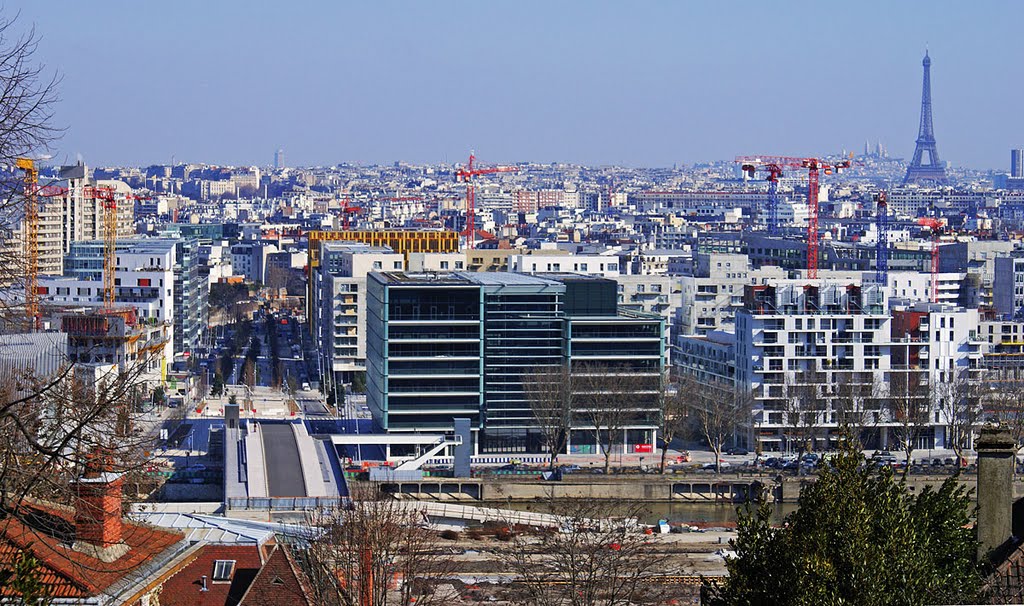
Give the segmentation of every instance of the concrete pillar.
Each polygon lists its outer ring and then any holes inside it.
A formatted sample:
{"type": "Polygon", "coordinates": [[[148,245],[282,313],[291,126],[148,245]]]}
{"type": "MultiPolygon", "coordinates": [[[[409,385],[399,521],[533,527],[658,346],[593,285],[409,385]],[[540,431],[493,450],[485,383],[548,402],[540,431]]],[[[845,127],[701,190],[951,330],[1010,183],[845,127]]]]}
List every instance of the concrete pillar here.
{"type": "Polygon", "coordinates": [[[229,403],[224,405],[224,416],[225,424],[228,429],[237,429],[239,426],[239,408],[238,404],[231,404],[229,403]]]}
{"type": "Polygon", "coordinates": [[[1012,479],[1016,448],[1013,438],[1007,430],[997,427],[983,427],[976,445],[978,468],[977,493],[978,506],[977,523],[979,544],[978,549],[978,561],[986,559],[991,551],[999,547],[1012,537],[1012,479]]]}

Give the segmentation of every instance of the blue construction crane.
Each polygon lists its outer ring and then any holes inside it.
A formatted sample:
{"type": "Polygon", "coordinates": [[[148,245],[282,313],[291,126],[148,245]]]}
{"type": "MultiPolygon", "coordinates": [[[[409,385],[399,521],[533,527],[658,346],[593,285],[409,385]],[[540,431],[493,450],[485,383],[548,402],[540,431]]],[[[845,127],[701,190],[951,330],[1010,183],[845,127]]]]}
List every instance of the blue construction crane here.
{"type": "Polygon", "coordinates": [[[878,194],[876,200],[876,220],[877,230],[876,255],[876,282],[883,286],[888,286],[888,256],[889,252],[888,241],[888,221],[887,194],[883,191],[878,194]]]}

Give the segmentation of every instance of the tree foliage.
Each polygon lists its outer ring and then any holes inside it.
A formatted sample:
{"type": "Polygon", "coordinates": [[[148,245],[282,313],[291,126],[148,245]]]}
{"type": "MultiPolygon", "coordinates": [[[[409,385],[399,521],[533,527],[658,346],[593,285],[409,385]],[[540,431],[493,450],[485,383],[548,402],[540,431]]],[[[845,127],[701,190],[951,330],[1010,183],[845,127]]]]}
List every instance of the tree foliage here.
{"type": "Polygon", "coordinates": [[[847,444],[833,460],[830,469],[822,472],[817,481],[802,488],[797,511],[787,517],[782,527],[771,526],[771,508],[766,502],[740,513],[737,538],[732,543],[737,555],[726,563],[730,574],[721,586],[704,585],[709,604],[720,606],[759,604],[815,605],[822,604],[844,604],[870,606],[973,603],[980,591],[982,578],[975,560],[977,541],[968,525],[972,503],[971,494],[952,477],[935,490],[928,487],[915,496],[885,468],[878,470],[866,465],[861,453],[847,444]]]}

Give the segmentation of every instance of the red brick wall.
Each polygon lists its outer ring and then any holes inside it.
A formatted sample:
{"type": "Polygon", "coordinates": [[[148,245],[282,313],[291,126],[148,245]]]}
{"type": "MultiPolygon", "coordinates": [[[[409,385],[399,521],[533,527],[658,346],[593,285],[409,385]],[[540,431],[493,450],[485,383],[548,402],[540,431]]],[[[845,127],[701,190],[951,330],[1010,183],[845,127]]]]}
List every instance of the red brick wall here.
{"type": "Polygon", "coordinates": [[[123,539],[122,520],[122,479],[118,478],[109,483],[91,482],[82,482],[78,484],[78,492],[79,500],[75,515],[76,540],[104,547],[121,543],[123,539]]]}

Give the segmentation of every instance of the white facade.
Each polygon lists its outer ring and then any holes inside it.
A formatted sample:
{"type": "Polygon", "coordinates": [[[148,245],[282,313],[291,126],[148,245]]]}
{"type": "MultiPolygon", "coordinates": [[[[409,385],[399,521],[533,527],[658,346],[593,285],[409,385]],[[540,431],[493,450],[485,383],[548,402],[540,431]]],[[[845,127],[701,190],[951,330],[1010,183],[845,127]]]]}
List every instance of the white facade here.
{"type": "Polygon", "coordinates": [[[385,247],[372,247],[364,244],[331,242],[323,244],[317,281],[319,309],[315,329],[320,345],[321,365],[325,379],[329,385],[334,383],[336,373],[350,373],[364,371],[366,366],[366,277],[371,272],[405,271],[404,256],[385,247]]]}
{"type": "MultiPolygon", "coordinates": [[[[930,273],[906,271],[888,273],[888,295],[890,299],[898,299],[906,301],[927,303],[931,302],[932,277],[930,273]]],[[[965,274],[959,273],[943,273],[935,275],[938,283],[937,292],[937,302],[942,303],[957,304],[960,300],[960,292],[965,274]]],[[[874,280],[874,272],[864,274],[865,281],[874,280]]]]}
{"type": "Polygon", "coordinates": [[[519,273],[537,274],[544,273],[576,273],[613,278],[620,275],[620,262],[618,257],[601,255],[548,255],[533,254],[529,255],[509,255],[509,271],[519,273]]]}
{"type": "MultiPolygon", "coordinates": [[[[754,399],[752,426],[756,439],[765,450],[787,450],[795,443],[808,438],[806,429],[801,433],[799,418],[793,410],[792,394],[812,380],[826,385],[851,384],[868,389],[888,378],[891,322],[885,292],[876,286],[829,282],[820,280],[784,280],[769,286],[748,287],[744,307],[735,315],[737,387],[749,390],[754,399]]],[[[838,428],[835,412],[837,405],[832,390],[821,391],[821,410],[814,424],[820,431],[816,438],[828,441],[838,428]]],[[[876,403],[862,402],[867,413],[878,412],[876,403]]]]}
{"type": "Polygon", "coordinates": [[[466,257],[464,253],[429,253],[422,252],[418,253],[410,253],[408,263],[408,271],[412,273],[437,272],[462,271],[466,269],[465,265],[466,257]]]}

